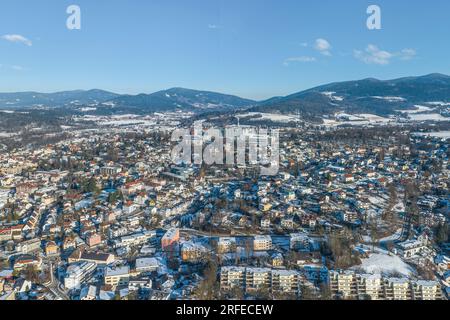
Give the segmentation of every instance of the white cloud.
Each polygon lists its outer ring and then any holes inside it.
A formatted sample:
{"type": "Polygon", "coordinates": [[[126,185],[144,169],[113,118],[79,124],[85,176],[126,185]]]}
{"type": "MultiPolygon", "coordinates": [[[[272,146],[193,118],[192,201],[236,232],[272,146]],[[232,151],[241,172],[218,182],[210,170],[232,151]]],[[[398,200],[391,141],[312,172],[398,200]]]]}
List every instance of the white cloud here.
{"type": "Polygon", "coordinates": [[[209,24],[208,27],[208,29],[219,29],[220,27],[220,26],[213,24],[209,24]]]}
{"type": "Polygon", "coordinates": [[[364,51],[360,50],[354,50],[354,57],[359,60],[367,64],[387,65],[391,63],[394,58],[398,58],[402,60],[409,60],[413,59],[416,55],[416,51],[413,49],[404,49],[399,52],[391,52],[379,49],[376,45],[369,44],[364,51]]]}
{"type": "Polygon", "coordinates": [[[331,56],[331,51],[330,51],[332,47],[330,43],[326,40],[321,38],[317,39],[316,39],[314,47],[315,51],[316,50],[323,55],[327,56],[331,56]]]}
{"type": "Polygon", "coordinates": [[[308,63],[315,62],[317,61],[315,57],[305,56],[300,56],[298,57],[293,57],[285,59],[286,60],[282,63],[286,66],[288,66],[292,63],[298,62],[303,63],[308,63]]]}
{"type": "Polygon", "coordinates": [[[6,65],[0,64],[0,69],[2,69],[6,71],[10,70],[17,71],[23,71],[27,70],[22,66],[18,65],[6,65]]]}
{"type": "Polygon", "coordinates": [[[12,68],[10,69],[12,69],[16,71],[23,71],[25,70],[24,67],[18,65],[14,65],[10,67],[12,68]]]}
{"type": "Polygon", "coordinates": [[[417,55],[416,50],[408,48],[401,50],[401,52],[397,55],[399,56],[401,60],[410,60],[414,58],[417,55]]]}
{"type": "Polygon", "coordinates": [[[32,41],[25,37],[21,35],[15,34],[6,34],[8,35],[3,35],[1,38],[4,40],[11,42],[24,44],[28,46],[32,46],[32,41]]]}
{"type": "Polygon", "coordinates": [[[393,54],[387,51],[380,50],[377,46],[371,44],[370,43],[364,51],[359,50],[355,50],[354,53],[355,58],[360,59],[358,60],[362,61],[367,64],[372,64],[385,65],[389,64],[393,56],[393,54]]]}

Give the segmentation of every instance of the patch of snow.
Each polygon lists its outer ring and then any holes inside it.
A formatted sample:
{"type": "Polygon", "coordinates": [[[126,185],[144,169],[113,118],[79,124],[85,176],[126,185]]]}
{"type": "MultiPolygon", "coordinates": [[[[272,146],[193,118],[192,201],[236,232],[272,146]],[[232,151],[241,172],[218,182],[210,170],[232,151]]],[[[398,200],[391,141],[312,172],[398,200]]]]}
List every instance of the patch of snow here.
{"type": "Polygon", "coordinates": [[[429,114],[413,114],[409,115],[409,118],[414,121],[450,121],[450,118],[447,118],[437,113],[431,113],[429,114]]]}
{"type": "Polygon", "coordinates": [[[79,109],[82,111],[80,112],[83,112],[95,111],[98,109],[96,108],[87,107],[79,109]]]}
{"type": "Polygon", "coordinates": [[[372,96],[372,98],[383,100],[390,102],[402,102],[406,101],[406,99],[402,97],[388,96],[372,96]]]}
{"type": "Polygon", "coordinates": [[[298,117],[294,116],[278,114],[267,113],[249,112],[250,113],[241,114],[237,116],[237,117],[241,118],[253,116],[260,116],[259,118],[250,120],[254,121],[269,120],[275,122],[283,122],[285,123],[290,122],[294,122],[299,121],[298,117]]]}
{"type": "Polygon", "coordinates": [[[322,94],[326,96],[332,100],[335,101],[343,101],[344,99],[344,97],[340,96],[335,96],[336,92],[322,92],[322,94]]]}
{"type": "Polygon", "coordinates": [[[436,102],[427,102],[426,104],[434,106],[450,106],[450,102],[446,102],[438,101],[436,102]]]}
{"type": "Polygon", "coordinates": [[[405,113],[410,114],[414,114],[419,113],[432,111],[433,110],[432,108],[420,105],[415,105],[414,107],[418,109],[401,110],[397,110],[397,112],[405,113]]]}
{"type": "Polygon", "coordinates": [[[400,228],[393,234],[389,236],[383,238],[379,240],[381,244],[387,242],[389,242],[394,241],[400,239],[402,231],[402,229],[400,228]]]}
{"type": "Polygon", "coordinates": [[[415,273],[415,271],[412,267],[407,264],[399,257],[395,255],[391,255],[386,253],[379,252],[377,253],[371,254],[369,258],[362,259],[362,264],[354,268],[359,268],[370,274],[391,275],[395,273],[399,273],[405,276],[409,276],[415,273]]]}
{"type": "Polygon", "coordinates": [[[412,133],[413,135],[418,136],[431,137],[442,138],[446,139],[450,138],[450,131],[442,131],[438,132],[418,132],[412,133]]]}

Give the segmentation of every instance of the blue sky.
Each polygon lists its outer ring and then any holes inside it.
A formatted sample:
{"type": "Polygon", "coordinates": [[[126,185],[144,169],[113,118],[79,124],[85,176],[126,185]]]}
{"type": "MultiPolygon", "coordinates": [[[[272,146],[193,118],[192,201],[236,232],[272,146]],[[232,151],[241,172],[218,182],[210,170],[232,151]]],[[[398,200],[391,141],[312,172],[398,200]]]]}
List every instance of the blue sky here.
{"type": "Polygon", "coordinates": [[[342,0],[307,1],[303,0],[94,0],[2,0],[0,6],[0,92],[33,90],[47,92],[63,90],[98,88],[123,93],[148,93],[172,87],[182,87],[223,92],[256,99],[289,94],[324,83],[373,77],[385,79],[436,72],[450,74],[450,2],[446,0],[411,1],[403,0],[342,0]],[[372,4],[380,5],[382,15],[382,30],[369,31],[366,26],[366,8],[372,4]],[[66,25],[66,9],[71,3],[81,7],[81,30],[67,30],[66,25]]]}

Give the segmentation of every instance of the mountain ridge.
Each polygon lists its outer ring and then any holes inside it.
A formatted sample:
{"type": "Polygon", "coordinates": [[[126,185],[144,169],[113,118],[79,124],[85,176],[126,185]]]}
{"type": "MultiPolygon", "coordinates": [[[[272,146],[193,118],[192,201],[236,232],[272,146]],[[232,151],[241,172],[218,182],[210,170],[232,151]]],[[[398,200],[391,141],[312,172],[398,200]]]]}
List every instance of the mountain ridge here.
{"type": "Polygon", "coordinates": [[[437,101],[450,102],[450,76],[442,73],[432,73],[428,75],[405,77],[389,80],[381,80],[373,78],[330,83],[314,87],[284,96],[273,97],[262,101],[257,101],[240,97],[235,95],[176,87],[151,93],[143,93],[135,95],[121,94],[99,89],[62,91],[51,93],[43,93],[31,91],[6,93],[0,93],[0,108],[14,109],[18,108],[43,106],[52,107],[79,107],[85,105],[91,105],[118,110],[127,110],[143,112],[177,111],[177,110],[198,112],[213,111],[221,111],[225,112],[243,109],[256,112],[291,113],[300,113],[305,116],[313,116],[333,113],[341,111],[350,112],[368,112],[381,115],[391,114],[398,110],[410,108],[417,104],[437,101]]]}

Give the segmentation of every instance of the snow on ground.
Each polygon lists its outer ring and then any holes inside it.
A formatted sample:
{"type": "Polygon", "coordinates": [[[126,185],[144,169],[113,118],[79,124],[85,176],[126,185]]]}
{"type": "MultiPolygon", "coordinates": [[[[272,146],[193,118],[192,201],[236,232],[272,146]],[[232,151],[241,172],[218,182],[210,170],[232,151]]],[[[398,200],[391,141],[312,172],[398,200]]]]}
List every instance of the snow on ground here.
{"type": "Polygon", "coordinates": [[[410,114],[409,117],[411,120],[416,121],[450,121],[450,118],[444,117],[440,114],[436,113],[432,113],[428,114],[410,114]]]}
{"type": "Polygon", "coordinates": [[[334,116],[339,120],[346,121],[360,121],[363,120],[359,117],[354,115],[343,113],[339,113],[334,116]]]}
{"type": "Polygon", "coordinates": [[[94,107],[84,107],[86,108],[81,108],[80,111],[83,112],[95,111],[98,109],[94,107]]]}
{"type": "Polygon", "coordinates": [[[395,204],[394,210],[397,212],[405,212],[405,206],[403,201],[401,200],[400,199],[396,205],[395,204]]]}
{"type": "Polygon", "coordinates": [[[322,94],[326,96],[332,100],[335,101],[343,101],[344,99],[344,97],[334,95],[337,93],[335,92],[322,92],[322,94]]]}
{"type": "Polygon", "coordinates": [[[450,102],[446,102],[438,101],[436,102],[427,102],[428,105],[437,106],[450,106],[450,102]]]}
{"type": "Polygon", "coordinates": [[[385,202],[385,199],[384,199],[380,197],[372,196],[367,199],[369,200],[371,204],[381,207],[385,202]]]}
{"type": "Polygon", "coordinates": [[[400,228],[393,234],[389,236],[383,238],[379,240],[381,244],[388,242],[394,241],[399,239],[401,235],[402,231],[402,229],[400,228]]]}
{"type": "Polygon", "coordinates": [[[137,125],[146,125],[150,126],[155,124],[155,122],[153,121],[146,120],[132,119],[126,120],[128,119],[124,119],[122,120],[115,120],[103,122],[99,122],[98,125],[105,126],[118,126],[137,125]]]}
{"type": "Polygon", "coordinates": [[[294,122],[299,121],[298,117],[295,116],[278,114],[267,113],[249,112],[250,113],[240,114],[236,117],[242,118],[254,116],[258,116],[258,118],[250,120],[254,121],[269,120],[275,122],[294,122]]]}
{"type": "Polygon", "coordinates": [[[356,116],[360,117],[370,122],[374,122],[383,123],[391,122],[391,119],[371,114],[357,114],[356,116]]]}
{"type": "Polygon", "coordinates": [[[450,131],[441,131],[439,132],[428,132],[424,133],[418,132],[412,133],[413,135],[420,136],[430,137],[445,138],[450,138],[450,131]]]}
{"type": "Polygon", "coordinates": [[[432,111],[433,109],[429,107],[420,105],[417,105],[413,106],[417,109],[400,110],[397,110],[397,112],[405,113],[410,114],[414,114],[419,113],[432,111]]]}
{"type": "Polygon", "coordinates": [[[399,102],[406,101],[406,99],[402,97],[388,96],[372,96],[372,98],[383,100],[390,102],[399,102]]]}
{"type": "Polygon", "coordinates": [[[0,132],[0,138],[9,138],[14,136],[18,134],[16,133],[0,132]]]}
{"type": "Polygon", "coordinates": [[[365,272],[371,274],[380,274],[389,276],[395,273],[399,273],[405,276],[409,276],[415,273],[415,269],[405,263],[401,258],[395,255],[390,255],[385,251],[380,249],[378,252],[371,254],[368,258],[362,259],[362,264],[358,266],[353,267],[352,269],[361,269],[365,272]]]}
{"type": "Polygon", "coordinates": [[[380,124],[385,124],[393,122],[393,120],[388,118],[381,117],[373,114],[355,114],[351,115],[343,113],[338,113],[340,114],[336,114],[336,120],[332,119],[323,119],[325,125],[328,126],[351,125],[359,125],[380,124]]]}

